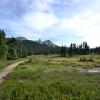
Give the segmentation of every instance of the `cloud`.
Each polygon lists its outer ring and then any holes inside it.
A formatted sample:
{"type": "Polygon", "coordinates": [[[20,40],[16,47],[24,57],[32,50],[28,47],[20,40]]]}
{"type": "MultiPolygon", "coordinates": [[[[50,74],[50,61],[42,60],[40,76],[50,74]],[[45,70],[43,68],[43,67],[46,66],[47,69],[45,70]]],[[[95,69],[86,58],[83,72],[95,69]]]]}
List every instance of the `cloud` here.
{"type": "MultiPolygon", "coordinates": [[[[12,1],[12,0],[2,0],[0,1],[0,13],[1,13],[0,18],[8,20],[7,19],[11,19],[12,18],[13,21],[14,19],[21,18],[21,16],[23,16],[23,14],[25,14],[26,13],[27,7],[28,6],[28,2],[25,2],[25,0],[14,0],[12,1]]],[[[26,1],[27,1],[27,0],[26,1]]]]}
{"type": "Polygon", "coordinates": [[[5,25],[2,24],[2,26],[0,26],[2,29],[6,29],[6,31],[8,34],[7,35],[8,37],[12,37],[12,36],[18,37],[18,36],[26,37],[27,39],[30,39],[30,40],[36,40],[40,38],[44,38],[44,34],[41,34],[35,31],[34,29],[31,28],[28,28],[27,26],[25,26],[25,24],[22,22],[21,21],[16,22],[16,21],[12,21],[10,20],[10,21],[7,21],[4,23],[5,25]],[[8,26],[10,27],[7,29],[8,26]],[[6,26],[5,26],[6,25],[6,26]],[[3,28],[2,28],[3,27],[3,28]]]}
{"type": "Polygon", "coordinates": [[[37,0],[37,4],[39,8],[42,8],[42,10],[51,10],[51,4],[54,3],[54,0],[37,0]]]}
{"type": "Polygon", "coordinates": [[[35,12],[37,13],[32,13],[28,14],[23,17],[23,20],[26,26],[27,26],[34,29],[35,30],[40,32],[46,29],[51,27],[56,24],[57,24],[58,20],[58,18],[54,15],[52,13],[40,12],[35,12]]]}
{"type": "Polygon", "coordinates": [[[77,14],[74,16],[73,16],[70,18],[63,19],[61,22],[61,25],[58,27],[62,30],[68,31],[68,30],[72,33],[76,34],[76,35],[81,37],[82,41],[87,41],[92,47],[96,45],[96,47],[99,43],[100,33],[100,14],[99,12],[97,13],[89,11],[86,11],[86,12],[78,14],[77,14]]]}
{"type": "Polygon", "coordinates": [[[82,0],[66,0],[65,3],[66,4],[72,6],[73,6],[80,3],[82,0]]]}
{"type": "Polygon", "coordinates": [[[0,14],[1,12],[0,19],[0,28],[2,28],[8,32],[12,33],[17,36],[24,36],[30,39],[36,39],[40,38],[45,39],[51,39],[56,43],[60,44],[59,40],[60,42],[61,40],[61,44],[68,44],[72,42],[76,42],[78,43],[83,41],[87,41],[92,47],[97,46],[99,45],[100,31],[100,9],[99,4],[100,6],[100,0],[56,0],[13,0],[1,0],[0,3],[0,14]]]}

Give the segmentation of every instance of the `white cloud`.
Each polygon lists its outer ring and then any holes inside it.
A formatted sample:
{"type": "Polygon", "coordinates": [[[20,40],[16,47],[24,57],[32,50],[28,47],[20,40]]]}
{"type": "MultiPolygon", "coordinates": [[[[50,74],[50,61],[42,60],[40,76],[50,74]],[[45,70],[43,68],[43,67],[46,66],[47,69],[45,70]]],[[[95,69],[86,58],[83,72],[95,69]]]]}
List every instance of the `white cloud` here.
{"type": "MultiPolygon", "coordinates": [[[[64,0],[59,3],[64,3],[62,4],[73,6],[80,3],[82,0],[64,0]]],[[[59,1],[60,1],[61,0],[59,0],[59,1]]]]}
{"type": "Polygon", "coordinates": [[[89,12],[85,12],[81,14],[77,14],[77,15],[70,17],[72,18],[63,19],[63,21],[61,21],[61,25],[58,27],[62,30],[64,30],[68,31],[68,30],[73,33],[81,37],[82,39],[82,41],[87,41],[92,47],[100,45],[100,40],[99,42],[100,38],[100,13],[91,12],[87,11],[89,12]]]}
{"type": "Polygon", "coordinates": [[[0,26],[0,27],[5,29],[10,30],[18,35],[24,36],[29,38],[30,39],[46,38],[51,39],[50,37],[54,38],[56,42],[56,40],[60,41],[60,39],[62,40],[61,43],[68,43],[75,41],[75,42],[78,41],[78,42],[83,41],[87,41],[92,47],[100,45],[99,41],[100,39],[100,9],[99,4],[100,6],[100,0],[57,0],[16,0],[13,2],[11,3],[14,5],[10,6],[9,5],[11,4],[9,4],[11,0],[1,0],[0,6],[1,5],[0,11],[4,13],[1,15],[0,26]],[[66,42],[66,38],[68,38],[67,36],[69,36],[70,40],[66,42]],[[4,12],[4,10],[5,9],[8,11],[4,12]],[[74,34],[74,35],[72,38],[71,35],[74,34]],[[76,37],[80,37],[80,39],[78,38],[76,37]],[[80,4],[83,3],[85,4],[80,4]],[[86,10],[88,11],[83,11],[86,10]],[[62,14],[63,12],[63,16],[62,14]],[[14,16],[15,14],[15,18],[14,16]],[[5,19],[6,17],[6,21],[5,19]],[[49,32],[49,36],[48,34],[49,32]]]}
{"type": "Polygon", "coordinates": [[[82,0],[72,0],[68,3],[72,6],[73,6],[80,3],[82,0]]]}
{"type": "Polygon", "coordinates": [[[48,11],[49,12],[53,10],[51,6],[52,3],[54,3],[54,0],[35,0],[31,2],[31,4],[29,5],[29,7],[31,11],[34,11],[34,9],[37,11],[48,11]],[[33,8],[35,8],[33,9],[33,8]]]}
{"type": "MultiPolygon", "coordinates": [[[[16,37],[16,36],[22,36],[22,37],[25,37],[29,39],[33,39],[36,38],[37,35],[38,35],[38,33],[36,33],[33,30],[28,29],[27,27],[25,27],[25,25],[23,25],[23,23],[21,21],[18,21],[16,22],[16,21],[12,21],[12,20],[7,21],[4,23],[5,25],[2,24],[2,26],[0,26],[0,27],[2,27],[5,29],[9,26],[9,34],[10,34],[10,36],[13,36],[14,35],[16,37]],[[6,26],[5,26],[6,25],[6,26]]],[[[8,35],[7,36],[8,36],[8,35]]]]}
{"type": "Polygon", "coordinates": [[[42,31],[53,26],[53,25],[57,24],[58,20],[58,18],[54,15],[51,13],[39,12],[35,12],[37,13],[31,13],[24,16],[23,18],[25,25],[36,30],[37,31],[42,31]]]}

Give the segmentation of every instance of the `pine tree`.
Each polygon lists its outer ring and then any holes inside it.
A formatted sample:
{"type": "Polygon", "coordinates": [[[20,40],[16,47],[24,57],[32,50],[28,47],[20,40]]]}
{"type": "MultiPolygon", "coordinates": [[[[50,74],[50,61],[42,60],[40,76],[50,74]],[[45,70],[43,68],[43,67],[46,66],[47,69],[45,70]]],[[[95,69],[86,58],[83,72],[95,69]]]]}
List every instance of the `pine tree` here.
{"type": "Polygon", "coordinates": [[[6,59],[7,55],[7,46],[6,42],[5,33],[3,30],[0,30],[0,59],[6,59]]]}
{"type": "Polygon", "coordinates": [[[82,54],[84,55],[89,54],[89,47],[87,43],[88,42],[83,42],[82,45],[82,54]]]}
{"type": "Polygon", "coordinates": [[[16,50],[17,40],[16,39],[12,37],[8,42],[9,47],[8,52],[8,58],[9,60],[13,60],[17,59],[18,55],[17,57],[17,50],[16,52],[17,48],[16,50]]]}
{"type": "Polygon", "coordinates": [[[84,42],[84,54],[89,54],[89,47],[87,43],[88,42],[84,42]]]}
{"type": "Polygon", "coordinates": [[[69,51],[69,56],[73,56],[73,44],[71,44],[68,51],[69,51]]]}
{"type": "Polygon", "coordinates": [[[67,50],[65,45],[64,48],[62,45],[61,50],[61,55],[62,57],[66,57],[67,50]]]}

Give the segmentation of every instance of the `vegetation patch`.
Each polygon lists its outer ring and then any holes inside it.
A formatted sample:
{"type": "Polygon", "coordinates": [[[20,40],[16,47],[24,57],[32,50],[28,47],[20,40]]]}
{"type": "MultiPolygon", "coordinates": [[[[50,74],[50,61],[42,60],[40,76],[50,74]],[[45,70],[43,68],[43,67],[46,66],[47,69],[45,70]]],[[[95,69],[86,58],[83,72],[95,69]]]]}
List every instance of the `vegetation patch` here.
{"type": "Polygon", "coordinates": [[[82,69],[84,65],[86,68],[90,68],[90,66],[96,67],[95,66],[96,64],[100,64],[96,56],[94,56],[95,62],[80,62],[77,60],[81,57],[77,56],[68,58],[68,57],[65,58],[53,55],[47,56],[40,55],[36,56],[35,55],[31,57],[31,62],[27,63],[20,64],[20,66],[19,66],[5,79],[4,83],[0,84],[0,99],[3,100],[46,100],[89,100],[99,100],[100,98],[100,74],[98,73],[82,73],[78,71],[81,67],[82,69]]]}
{"type": "Polygon", "coordinates": [[[79,58],[81,59],[78,61],[83,62],[94,62],[93,56],[92,58],[91,56],[88,58],[84,56],[79,58]]]}

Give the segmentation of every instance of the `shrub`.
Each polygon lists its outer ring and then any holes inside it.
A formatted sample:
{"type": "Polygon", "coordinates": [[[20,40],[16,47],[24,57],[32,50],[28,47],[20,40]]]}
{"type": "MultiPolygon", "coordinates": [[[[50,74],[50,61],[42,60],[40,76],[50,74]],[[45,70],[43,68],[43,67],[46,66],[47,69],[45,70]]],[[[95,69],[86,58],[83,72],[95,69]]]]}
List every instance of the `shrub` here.
{"type": "Polygon", "coordinates": [[[91,56],[88,61],[90,62],[94,62],[94,60],[91,56]]]}
{"type": "Polygon", "coordinates": [[[80,62],[86,62],[87,61],[86,57],[81,57],[80,60],[80,62]]]}
{"type": "Polygon", "coordinates": [[[28,58],[30,59],[25,63],[31,63],[32,62],[32,58],[28,58]]]}
{"type": "Polygon", "coordinates": [[[81,57],[79,61],[82,62],[94,62],[94,61],[93,57],[86,58],[85,56],[83,57],[81,57]]]}

